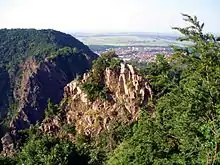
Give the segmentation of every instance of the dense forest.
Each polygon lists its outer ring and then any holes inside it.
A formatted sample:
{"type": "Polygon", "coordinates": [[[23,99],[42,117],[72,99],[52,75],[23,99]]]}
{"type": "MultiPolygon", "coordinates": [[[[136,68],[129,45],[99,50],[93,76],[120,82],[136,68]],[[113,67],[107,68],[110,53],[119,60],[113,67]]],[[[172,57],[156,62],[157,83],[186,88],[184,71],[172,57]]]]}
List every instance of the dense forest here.
{"type": "MultiPolygon", "coordinates": [[[[137,165],[166,164],[168,165],[173,164],[179,165],[192,164],[204,164],[208,165],[220,164],[220,154],[219,150],[220,132],[220,102],[219,98],[220,92],[220,45],[213,34],[204,34],[203,31],[204,24],[199,22],[196,17],[192,17],[187,15],[183,15],[184,19],[190,26],[182,28],[174,27],[182,34],[181,41],[189,41],[193,44],[184,48],[174,47],[174,52],[171,58],[166,58],[162,55],[157,55],[156,61],[151,63],[137,64],[139,74],[148,79],[153,92],[153,97],[148,103],[140,107],[141,110],[137,120],[129,124],[122,124],[117,121],[113,121],[107,130],[103,130],[99,135],[90,137],[77,132],[74,128],[74,126],[66,125],[63,129],[74,136],[74,144],[68,140],[46,134],[42,134],[38,129],[39,125],[31,126],[31,128],[20,132],[24,141],[14,156],[0,158],[0,164],[23,164],[28,165],[45,164],[49,165],[62,164],[76,165],[91,164],[97,165],[101,164],[118,165],[133,164],[137,165]]],[[[121,61],[115,57],[114,53],[111,52],[99,57],[93,64],[93,69],[91,82],[87,82],[82,86],[90,97],[92,101],[98,97],[106,94],[106,89],[99,80],[99,76],[103,76],[103,69],[110,67],[115,69],[119,66],[121,61]]],[[[46,112],[51,115],[62,116],[62,106],[53,104],[49,102],[46,112]]]]}
{"type": "MultiPolygon", "coordinates": [[[[53,30],[20,29],[0,29],[0,104],[0,137],[2,137],[8,129],[10,121],[15,118],[19,109],[22,109],[21,104],[25,105],[24,98],[22,101],[22,95],[32,88],[42,88],[38,93],[36,90],[32,97],[39,98],[35,106],[37,105],[39,109],[45,109],[48,100],[50,97],[53,102],[58,103],[62,97],[62,89],[59,93],[58,91],[62,88],[69,82],[77,76],[81,75],[91,68],[92,60],[98,57],[88,47],[70,35],[53,30]],[[24,85],[23,91],[19,89],[24,85]],[[54,93],[55,89],[57,90],[55,96],[54,93]],[[58,82],[58,77],[61,81],[58,82]]],[[[33,108],[33,100],[29,109],[33,108]]]]}
{"type": "Polygon", "coordinates": [[[1,29],[0,32],[0,54],[1,54],[0,58],[0,62],[1,66],[6,66],[10,68],[8,69],[12,69],[16,70],[17,65],[26,59],[31,56],[41,60],[45,59],[48,55],[57,50],[65,47],[76,48],[79,50],[84,49],[85,53],[92,54],[88,47],[87,47],[76,39],[71,36],[61,32],[53,30],[46,30],[24,29],[10,29],[12,30],[5,29],[1,29]]]}

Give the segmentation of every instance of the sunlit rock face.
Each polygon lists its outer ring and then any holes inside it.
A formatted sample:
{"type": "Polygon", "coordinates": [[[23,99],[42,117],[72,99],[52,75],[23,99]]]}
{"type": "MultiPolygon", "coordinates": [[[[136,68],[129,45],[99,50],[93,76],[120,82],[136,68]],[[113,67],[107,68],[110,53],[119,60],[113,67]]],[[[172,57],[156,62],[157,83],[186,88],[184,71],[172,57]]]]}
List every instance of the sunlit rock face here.
{"type": "Polygon", "coordinates": [[[152,96],[152,91],[149,84],[148,80],[138,75],[136,71],[132,65],[121,63],[120,69],[114,69],[106,68],[103,79],[103,81],[108,89],[109,90],[108,95],[106,100],[102,100],[98,98],[94,101],[90,101],[87,97],[86,93],[84,93],[81,87],[84,82],[86,82],[89,77],[89,74],[85,74],[82,80],[75,80],[69,83],[64,89],[64,99],[67,100],[63,102],[63,108],[66,114],[66,122],[69,124],[75,125],[77,132],[90,136],[96,135],[100,133],[103,129],[108,129],[108,125],[110,121],[115,120],[123,124],[127,124],[137,120],[140,109],[141,106],[148,103],[152,96]]]}

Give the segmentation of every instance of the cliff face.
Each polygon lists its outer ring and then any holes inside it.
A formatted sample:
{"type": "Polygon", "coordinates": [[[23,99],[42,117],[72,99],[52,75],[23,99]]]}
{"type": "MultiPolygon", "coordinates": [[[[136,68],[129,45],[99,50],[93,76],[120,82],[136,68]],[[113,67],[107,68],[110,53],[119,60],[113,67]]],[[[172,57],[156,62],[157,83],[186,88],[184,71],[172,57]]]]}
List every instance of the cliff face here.
{"type": "Polygon", "coordinates": [[[46,59],[42,64],[37,64],[36,60],[32,59],[27,60],[22,67],[23,72],[20,84],[14,92],[15,97],[18,102],[18,113],[14,119],[10,123],[10,130],[18,130],[22,129],[29,128],[30,124],[34,124],[38,121],[42,121],[44,117],[44,112],[49,98],[53,103],[58,104],[61,100],[63,96],[64,86],[68,84],[71,80],[75,78],[76,75],[80,75],[84,73],[89,69],[91,65],[92,59],[89,60],[84,57],[84,62],[82,59],[81,61],[77,60],[75,62],[83,65],[77,71],[77,67],[68,69],[68,61],[70,61],[72,57],[70,57],[62,61],[62,65],[66,68],[62,68],[60,61],[62,59],[46,59]]]}
{"type": "Polygon", "coordinates": [[[18,113],[15,118],[11,121],[10,125],[10,129],[18,130],[28,128],[30,125],[42,120],[44,116],[44,111],[46,107],[49,97],[54,103],[58,103],[61,100],[63,92],[63,87],[68,83],[68,79],[65,73],[60,69],[55,67],[57,65],[48,61],[38,65],[35,60],[31,59],[31,60],[26,61],[23,67],[23,72],[21,81],[20,85],[16,91],[15,89],[15,95],[19,105],[18,109],[18,113]]]}
{"type": "Polygon", "coordinates": [[[22,84],[17,93],[20,97],[20,105],[18,114],[14,120],[10,124],[11,134],[6,134],[2,139],[4,153],[11,154],[16,147],[16,142],[19,137],[17,130],[30,127],[30,124],[34,124],[38,121],[44,120],[40,125],[39,130],[43,133],[49,134],[64,139],[66,138],[74,143],[75,136],[64,129],[64,124],[73,127],[77,133],[89,136],[97,136],[101,131],[109,129],[111,122],[116,121],[122,124],[130,124],[138,119],[138,115],[141,107],[148,104],[148,103],[152,98],[152,92],[147,79],[141,77],[131,65],[127,64],[121,63],[119,68],[113,69],[107,67],[104,72],[102,78],[108,91],[106,99],[96,98],[95,100],[91,101],[83,89],[83,84],[89,80],[91,72],[84,74],[82,79],[78,80],[74,80],[66,85],[68,78],[62,70],[56,69],[55,64],[53,64],[48,61],[40,65],[35,64],[34,59],[25,64],[25,75],[23,73],[22,84]],[[60,111],[58,115],[48,117],[43,120],[47,100],[49,96],[55,103],[59,103],[60,111]],[[60,101],[63,95],[62,101],[60,101]]]}
{"type": "Polygon", "coordinates": [[[0,94],[1,92],[0,97],[0,120],[1,122],[3,118],[7,113],[6,109],[9,107],[7,107],[8,103],[8,97],[7,99],[8,92],[10,89],[10,77],[6,69],[0,67],[0,94]]]}
{"type": "MultiPolygon", "coordinates": [[[[17,107],[17,103],[25,97],[30,97],[28,96],[20,96],[21,94],[26,92],[21,92],[25,88],[29,89],[27,88],[25,83],[30,82],[34,83],[35,79],[39,79],[40,82],[48,83],[40,78],[44,77],[43,79],[47,77],[47,75],[37,76],[46,73],[44,70],[50,69],[51,71],[47,71],[49,75],[52,70],[51,69],[52,65],[48,63],[44,60],[50,57],[55,58],[51,61],[56,66],[54,71],[58,70],[62,70],[66,75],[69,83],[77,74],[81,74],[91,67],[91,61],[98,56],[90,50],[88,46],[85,45],[72,36],[58,31],[52,30],[19,29],[0,29],[0,99],[0,121],[4,123],[7,117],[7,120],[13,116],[14,116],[14,111],[18,112],[17,107]],[[28,62],[30,58],[36,60],[28,63],[28,62]],[[14,88],[17,87],[20,91],[20,92],[14,88]],[[29,79],[30,76],[34,76],[33,77],[29,79]],[[21,85],[21,78],[23,83],[21,85]],[[11,109],[14,109],[12,113],[11,109]],[[10,111],[10,114],[6,114],[10,111]]],[[[54,83],[48,79],[50,84],[54,83]]],[[[34,86],[35,84],[29,84],[30,86],[34,86]]],[[[39,86],[37,82],[35,83],[39,86]]],[[[35,90],[37,91],[37,86],[35,90]]]]}
{"type": "Polygon", "coordinates": [[[88,59],[85,55],[79,60],[74,62],[81,64],[80,69],[74,69],[74,67],[69,65],[68,61],[71,61],[71,59],[76,57],[71,57],[65,59],[67,60],[55,59],[62,57],[57,57],[54,59],[46,59],[43,63],[38,64],[35,59],[29,59],[21,66],[23,71],[21,79],[18,86],[14,90],[14,97],[17,101],[18,105],[17,110],[14,115],[14,118],[10,122],[9,128],[9,132],[2,139],[3,151],[6,153],[11,153],[13,146],[15,149],[17,139],[19,138],[18,133],[17,135],[18,130],[22,130],[30,127],[31,124],[35,125],[37,121],[41,122],[44,118],[45,111],[47,104],[49,98],[53,103],[58,104],[63,97],[64,87],[73,79],[78,75],[85,73],[90,67],[93,59],[88,59]],[[62,66],[60,65],[62,60],[62,66]]]}
{"type": "Polygon", "coordinates": [[[152,96],[152,92],[147,80],[137,74],[136,70],[130,65],[121,63],[120,69],[116,70],[108,68],[106,68],[104,75],[104,79],[105,85],[109,90],[108,95],[106,100],[97,99],[91,102],[87,97],[86,93],[82,90],[81,85],[88,80],[90,74],[85,74],[81,81],[73,81],[68,84],[64,89],[64,101],[61,106],[65,112],[66,122],[71,125],[75,125],[76,131],[83,134],[91,136],[98,134],[103,130],[108,128],[108,124],[113,120],[117,121],[124,124],[133,122],[133,121],[137,120],[139,111],[141,106],[148,103],[152,96]]]}
{"type": "Polygon", "coordinates": [[[17,138],[17,132],[22,129],[29,128],[31,124],[35,125],[37,121],[41,122],[44,118],[44,112],[49,98],[55,105],[59,103],[63,97],[64,87],[76,77],[86,72],[91,68],[93,60],[97,58],[97,55],[90,50],[88,46],[85,45],[70,35],[58,31],[50,30],[20,29],[1,29],[0,32],[0,107],[0,138],[5,135],[2,139],[3,147],[8,146],[17,146],[15,145],[7,145],[15,142],[17,138]],[[8,132],[5,136],[6,130],[8,132]]]}

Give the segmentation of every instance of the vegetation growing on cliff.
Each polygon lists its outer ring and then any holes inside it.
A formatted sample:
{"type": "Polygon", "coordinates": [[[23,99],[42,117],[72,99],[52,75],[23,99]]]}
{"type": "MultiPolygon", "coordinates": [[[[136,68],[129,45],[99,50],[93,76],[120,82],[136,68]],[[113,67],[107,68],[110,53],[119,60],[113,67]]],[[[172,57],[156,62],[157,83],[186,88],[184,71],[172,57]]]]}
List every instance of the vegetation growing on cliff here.
{"type": "Polygon", "coordinates": [[[47,107],[45,111],[45,118],[48,118],[58,115],[58,114],[60,110],[61,109],[57,106],[59,105],[55,105],[51,102],[50,98],[47,103],[47,107]]]}
{"type": "Polygon", "coordinates": [[[97,59],[93,62],[93,66],[91,71],[90,72],[89,78],[87,82],[85,82],[82,86],[82,88],[87,95],[89,99],[89,100],[93,101],[97,98],[99,98],[103,100],[107,99],[107,95],[108,91],[107,87],[105,87],[105,83],[102,81],[104,81],[105,73],[106,68],[114,69],[117,70],[120,66],[121,61],[117,56],[114,51],[110,51],[108,52],[103,54],[97,59]]]}
{"type": "MultiPolygon", "coordinates": [[[[109,124],[109,129],[94,137],[83,136],[82,134],[74,133],[76,139],[73,147],[69,147],[69,143],[55,139],[56,144],[50,145],[49,149],[47,143],[53,141],[52,137],[45,136],[40,140],[38,136],[34,141],[31,137],[18,154],[18,158],[24,162],[34,160],[31,164],[44,160],[64,164],[71,153],[76,151],[78,156],[83,156],[86,161],[80,164],[100,164],[119,165],[130,164],[134,165],[157,164],[177,164],[181,165],[188,164],[205,164],[209,165],[220,164],[220,154],[219,150],[220,132],[220,62],[220,45],[213,35],[209,34],[203,34],[202,30],[204,25],[198,21],[196,17],[192,17],[187,15],[183,15],[184,19],[191,24],[187,28],[173,28],[179,31],[185,36],[179,40],[188,40],[194,44],[185,48],[176,48],[172,58],[166,59],[162,56],[158,56],[155,62],[149,64],[140,72],[148,78],[154,93],[153,98],[153,109],[143,108],[137,122],[130,125],[117,124],[117,120],[109,124]]],[[[106,67],[110,67],[110,63],[107,58],[100,57],[94,64],[94,71],[92,72],[91,80],[85,85],[87,92],[97,97],[96,93],[103,90],[95,85],[88,85],[88,83],[102,84],[102,80],[103,72],[106,67]]],[[[67,163],[74,164],[75,160],[67,163]]]]}
{"type": "MultiPolygon", "coordinates": [[[[56,92],[56,95],[50,93],[57,90],[57,86],[60,86],[62,91],[64,86],[78,75],[81,75],[91,68],[92,60],[98,56],[91,51],[88,47],[70,35],[58,31],[52,30],[19,29],[0,29],[0,103],[0,125],[1,129],[0,133],[0,137],[3,136],[12,119],[17,115],[23,97],[31,88],[35,88],[35,92],[32,93],[30,99],[34,97],[36,101],[27,101],[21,106],[26,106],[31,109],[35,109],[34,106],[36,105],[40,111],[45,109],[47,100],[51,98],[51,102],[58,103],[62,97],[62,93],[56,92]],[[43,63],[47,68],[43,71],[47,70],[49,74],[45,75],[41,71],[38,75],[37,71],[39,72],[43,63]],[[51,82],[58,77],[52,77],[57,76],[59,75],[63,75],[59,77],[60,82],[51,82]],[[30,87],[26,85],[30,83],[30,87]],[[31,106],[27,105],[29,102],[31,106]],[[23,88],[21,87],[23,82],[23,88]],[[44,93],[39,93],[40,91],[44,93]],[[29,83],[25,82],[29,81],[29,83]]],[[[37,121],[31,121],[31,123],[35,123],[37,121]]]]}

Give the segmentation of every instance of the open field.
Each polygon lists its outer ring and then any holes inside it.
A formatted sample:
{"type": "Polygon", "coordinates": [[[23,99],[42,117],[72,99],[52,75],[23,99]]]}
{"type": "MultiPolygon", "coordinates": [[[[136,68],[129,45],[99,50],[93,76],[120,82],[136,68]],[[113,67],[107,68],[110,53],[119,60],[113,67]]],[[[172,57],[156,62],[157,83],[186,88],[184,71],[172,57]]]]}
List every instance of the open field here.
{"type": "Polygon", "coordinates": [[[118,46],[149,46],[164,47],[168,47],[172,45],[184,46],[185,45],[190,43],[185,43],[175,40],[179,37],[173,36],[169,36],[153,34],[150,35],[146,34],[121,34],[113,35],[109,34],[97,35],[92,34],[88,35],[77,35],[76,33],[75,37],[84,43],[88,45],[99,45],[118,46]]]}

